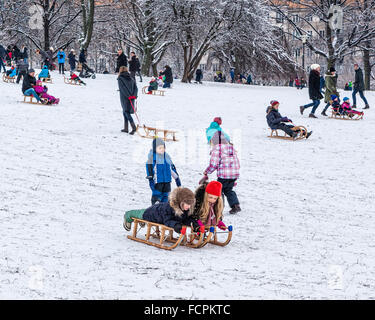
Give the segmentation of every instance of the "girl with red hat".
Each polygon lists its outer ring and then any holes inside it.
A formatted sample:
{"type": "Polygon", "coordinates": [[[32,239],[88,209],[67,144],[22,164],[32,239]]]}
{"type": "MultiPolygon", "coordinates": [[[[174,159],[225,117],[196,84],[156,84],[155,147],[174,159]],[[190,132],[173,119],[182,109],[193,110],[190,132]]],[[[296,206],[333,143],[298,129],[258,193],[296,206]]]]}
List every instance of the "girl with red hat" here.
{"type": "Polygon", "coordinates": [[[199,186],[195,193],[196,203],[194,210],[194,214],[200,226],[210,227],[211,226],[217,226],[224,231],[228,227],[222,222],[224,203],[223,205],[222,192],[222,184],[217,181],[212,181],[209,183],[204,183],[199,186]]]}

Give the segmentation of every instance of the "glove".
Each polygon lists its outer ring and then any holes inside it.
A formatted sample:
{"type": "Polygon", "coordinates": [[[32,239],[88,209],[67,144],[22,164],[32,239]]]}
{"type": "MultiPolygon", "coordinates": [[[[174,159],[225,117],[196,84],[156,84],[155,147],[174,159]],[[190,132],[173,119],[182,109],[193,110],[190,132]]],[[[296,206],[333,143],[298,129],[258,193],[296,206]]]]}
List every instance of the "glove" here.
{"type": "Polygon", "coordinates": [[[181,182],[180,178],[178,178],[175,180],[176,182],[177,187],[180,187],[181,186],[181,182]]]}
{"type": "Polygon", "coordinates": [[[175,228],[173,228],[176,233],[181,233],[182,225],[179,223],[178,223],[173,227],[175,228]]]}
{"type": "Polygon", "coordinates": [[[208,176],[205,174],[201,180],[199,181],[199,185],[202,184],[208,180],[208,176]]]}
{"type": "Polygon", "coordinates": [[[225,224],[221,221],[219,221],[218,225],[217,223],[218,228],[220,228],[222,230],[226,230],[227,228],[225,224]]]}
{"type": "Polygon", "coordinates": [[[281,120],[281,122],[288,122],[288,118],[286,117],[282,117],[281,120]]]}
{"type": "Polygon", "coordinates": [[[149,185],[152,191],[154,192],[155,190],[155,183],[153,179],[149,179],[149,185]]]}
{"type": "Polygon", "coordinates": [[[288,122],[294,122],[290,119],[288,119],[288,122]]]}

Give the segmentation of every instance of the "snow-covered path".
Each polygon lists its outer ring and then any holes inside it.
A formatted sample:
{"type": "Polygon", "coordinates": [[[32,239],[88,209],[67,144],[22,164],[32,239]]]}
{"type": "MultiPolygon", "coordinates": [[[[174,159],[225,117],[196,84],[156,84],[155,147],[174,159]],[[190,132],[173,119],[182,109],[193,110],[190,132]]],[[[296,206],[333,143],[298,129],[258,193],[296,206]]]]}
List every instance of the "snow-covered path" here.
{"type": "Polygon", "coordinates": [[[194,190],[208,162],[208,150],[205,141],[205,129],[215,116],[222,116],[224,130],[232,136],[241,156],[241,178],[236,186],[243,212],[230,217],[227,204],[224,222],[234,226],[234,235],[230,244],[223,248],[208,245],[200,250],[179,247],[169,252],[128,240],[122,224],[124,210],[149,207],[151,194],[147,183],[144,164],[152,141],[121,133],[122,119],[115,75],[99,75],[96,80],[89,79],[87,87],[69,86],[54,72],[54,84],[49,85],[50,93],[61,98],[61,104],[53,107],[20,103],[22,97],[20,85],[0,83],[0,298],[31,299],[196,299],[375,298],[375,249],[373,232],[375,227],[374,187],[375,140],[373,134],[375,123],[375,92],[366,92],[371,108],[366,112],[364,121],[343,121],[324,118],[312,119],[300,115],[298,106],[307,102],[307,90],[299,91],[293,88],[261,87],[211,83],[201,85],[174,83],[174,88],[163,97],[140,95],[139,112],[142,123],[178,130],[179,143],[167,143],[167,148],[179,171],[183,185],[194,190]],[[313,130],[310,140],[293,142],[267,138],[268,131],[265,119],[265,108],[272,98],[281,102],[280,113],[313,130]]]}

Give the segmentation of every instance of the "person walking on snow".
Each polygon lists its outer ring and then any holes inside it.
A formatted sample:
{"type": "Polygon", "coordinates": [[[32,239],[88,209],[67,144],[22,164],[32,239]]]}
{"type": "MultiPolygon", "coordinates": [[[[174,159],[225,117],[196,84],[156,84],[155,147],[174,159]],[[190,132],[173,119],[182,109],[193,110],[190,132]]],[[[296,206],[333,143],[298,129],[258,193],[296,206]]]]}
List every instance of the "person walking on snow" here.
{"type": "Polygon", "coordinates": [[[136,83],[129,73],[127,67],[123,66],[119,68],[118,84],[120,93],[120,97],[121,105],[123,110],[124,122],[124,129],[120,130],[122,132],[128,133],[133,136],[136,131],[136,126],[132,117],[131,114],[135,113],[135,109],[134,102],[137,97],[138,89],[136,83]],[[131,132],[128,131],[128,125],[129,121],[132,128],[131,132]]]}
{"type": "Polygon", "coordinates": [[[131,52],[131,59],[129,59],[129,69],[131,77],[136,81],[136,77],[135,79],[137,72],[140,78],[140,82],[142,82],[142,77],[140,71],[140,63],[138,58],[135,53],[136,52],[131,52]]]}
{"type": "Polygon", "coordinates": [[[64,68],[66,56],[64,51],[61,49],[60,49],[57,54],[58,61],[59,67],[59,74],[65,74],[65,70],[64,68]]]}
{"type": "Polygon", "coordinates": [[[324,116],[327,116],[326,112],[329,107],[330,107],[331,95],[336,95],[334,96],[340,97],[340,96],[337,90],[337,81],[338,77],[336,73],[335,67],[331,67],[327,72],[325,76],[325,84],[326,88],[325,93],[325,98],[324,103],[325,101],[326,105],[321,114],[324,116]]]}
{"type": "Polygon", "coordinates": [[[365,107],[362,109],[369,109],[369,105],[367,100],[365,97],[363,92],[365,88],[364,87],[364,82],[362,69],[360,68],[358,64],[354,64],[355,74],[354,89],[352,94],[353,102],[352,108],[356,108],[356,96],[358,92],[360,96],[361,97],[365,104],[365,107]]]}
{"type": "Polygon", "coordinates": [[[118,53],[117,57],[116,66],[115,72],[117,73],[120,72],[120,69],[122,66],[127,67],[128,65],[128,63],[127,58],[122,49],[119,49],[117,53],[118,53]]]}
{"type": "Polygon", "coordinates": [[[303,114],[304,110],[310,107],[313,107],[311,112],[309,115],[310,118],[318,118],[315,116],[315,112],[318,107],[320,103],[320,101],[323,97],[320,91],[320,65],[318,64],[313,64],[312,66],[311,64],[311,69],[309,77],[309,96],[312,101],[312,103],[302,106],[300,106],[300,111],[301,115],[303,114]]]}

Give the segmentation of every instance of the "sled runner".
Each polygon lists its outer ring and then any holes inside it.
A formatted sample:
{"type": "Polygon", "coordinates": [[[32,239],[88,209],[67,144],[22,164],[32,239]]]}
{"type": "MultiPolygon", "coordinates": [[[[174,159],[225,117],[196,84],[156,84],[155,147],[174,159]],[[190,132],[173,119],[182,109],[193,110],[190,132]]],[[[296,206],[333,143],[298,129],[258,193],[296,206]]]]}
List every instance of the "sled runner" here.
{"type": "Polygon", "coordinates": [[[163,129],[159,129],[150,127],[137,125],[137,132],[141,137],[153,139],[153,138],[158,137],[164,140],[165,141],[178,141],[175,136],[176,132],[176,131],[167,130],[163,129]],[[140,128],[144,129],[145,135],[140,134],[140,128]]]}
{"type": "Polygon", "coordinates": [[[145,126],[146,125],[141,126],[139,118],[137,114],[137,109],[133,104],[133,100],[137,98],[133,96],[132,96],[128,98],[138,122],[136,129],[136,131],[140,136],[144,138],[148,138],[152,139],[156,137],[159,137],[158,133],[162,133],[161,139],[165,141],[178,141],[176,138],[176,131],[167,130],[163,129],[159,129],[151,127],[145,126]],[[145,133],[146,134],[141,134],[140,131],[142,128],[145,133]]]}
{"type": "MultiPolygon", "coordinates": [[[[165,92],[165,90],[153,90],[151,91],[153,96],[154,95],[164,96],[165,92]]],[[[148,86],[146,86],[142,88],[142,93],[144,94],[148,94],[147,91],[148,86]]]]}
{"type": "Polygon", "coordinates": [[[347,120],[359,120],[363,119],[364,113],[365,112],[362,112],[359,114],[354,113],[349,111],[345,111],[341,112],[332,110],[332,112],[330,118],[336,119],[347,120]]]}
{"type": "Polygon", "coordinates": [[[14,76],[15,77],[11,77],[7,76],[4,72],[3,77],[3,81],[6,83],[15,83],[15,81],[16,77],[14,76]]]}
{"type": "Polygon", "coordinates": [[[66,78],[64,75],[64,83],[68,84],[73,85],[81,86],[81,82],[80,84],[79,82],[74,80],[75,79],[66,78]]]}
{"type": "Polygon", "coordinates": [[[210,241],[213,235],[214,229],[215,228],[211,228],[208,232],[206,239],[205,240],[206,233],[202,228],[199,232],[195,232],[194,233],[192,229],[190,234],[187,234],[187,229],[192,227],[185,226],[182,228],[181,233],[177,239],[173,235],[174,229],[164,225],[136,218],[132,218],[134,226],[133,227],[132,235],[128,235],[128,239],[143,243],[160,248],[160,249],[171,250],[175,249],[178,245],[182,245],[193,248],[199,248],[203,246],[210,241]],[[146,228],[146,233],[144,239],[139,237],[138,234],[142,228],[146,228]]]}
{"type": "MultiPolygon", "coordinates": [[[[207,241],[211,244],[221,246],[225,246],[231,241],[233,228],[231,225],[227,227],[227,230],[221,230],[217,227],[210,227],[214,229],[211,233],[213,234],[213,238],[212,240],[210,239],[207,241]],[[224,241],[220,241],[218,238],[218,234],[227,234],[227,239],[224,241]],[[216,231],[219,230],[221,231],[216,231]]],[[[207,238],[209,238],[208,236],[207,238]]]]}
{"type": "Polygon", "coordinates": [[[283,131],[279,129],[269,129],[271,130],[270,138],[275,138],[287,140],[294,140],[292,141],[304,139],[307,137],[308,130],[303,126],[294,126],[296,127],[292,128],[293,131],[297,131],[297,135],[295,138],[291,137],[288,135],[283,131]],[[278,134],[278,130],[282,131],[284,134],[285,135],[280,135],[278,134]]]}
{"type": "Polygon", "coordinates": [[[41,98],[41,100],[45,102],[43,103],[36,101],[35,97],[33,95],[29,96],[24,95],[24,99],[23,101],[24,103],[33,104],[47,104],[48,100],[49,99],[41,98]],[[29,101],[26,100],[28,99],[29,101]],[[34,100],[35,98],[35,102],[34,100]]]}

